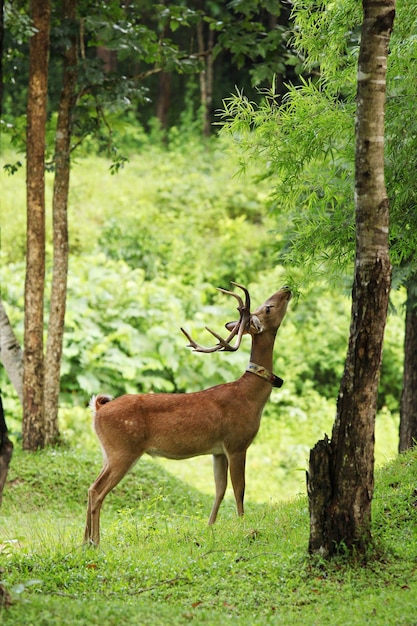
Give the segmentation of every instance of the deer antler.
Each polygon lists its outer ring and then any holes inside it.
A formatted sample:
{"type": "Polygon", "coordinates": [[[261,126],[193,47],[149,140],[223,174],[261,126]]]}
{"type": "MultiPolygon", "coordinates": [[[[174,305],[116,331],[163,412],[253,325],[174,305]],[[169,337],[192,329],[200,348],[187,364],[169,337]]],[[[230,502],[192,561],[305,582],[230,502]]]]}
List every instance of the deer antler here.
{"type": "Polygon", "coordinates": [[[235,325],[228,337],[224,339],[219,335],[217,333],[206,327],[206,330],[212,334],[218,341],[216,345],[208,348],[197,344],[183,328],[180,329],[187,338],[189,342],[188,347],[191,347],[195,351],[206,353],[210,353],[218,351],[235,351],[239,348],[243,334],[250,320],[250,296],[248,290],[243,286],[232,281],[231,284],[243,290],[245,294],[245,304],[239,295],[234,292],[226,290],[222,288],[217,288],[221,292],[232,296],[237,299],[239,304],[237,308],[240,315],[239,321],[235,325]],[[230,342],[237,336],[237,342],[233,347],[230,342]]]}

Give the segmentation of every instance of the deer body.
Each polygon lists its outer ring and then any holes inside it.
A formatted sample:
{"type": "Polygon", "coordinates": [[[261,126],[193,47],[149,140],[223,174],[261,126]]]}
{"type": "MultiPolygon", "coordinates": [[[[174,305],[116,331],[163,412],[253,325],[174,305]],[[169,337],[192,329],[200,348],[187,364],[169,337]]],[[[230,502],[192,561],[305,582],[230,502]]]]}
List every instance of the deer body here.
{"type": "MultiPolygon", "coordinates": [[[[213,462],[216,496],[209,520],[210,524],[214,523],[227,486],[227,473],[229,468],[238,514],[242,515],[244,511],[245,468],[246,452],[258,431],[263,409],[271,393],[272,383],[264,377],[247,371],[236,381],[219,385],[198,392],[179,394],[128,394],[112,400],[110,396],[100,395],[92,399],[91,403],[94,416],[94,427],[103,451],[104,466],[96,480],[89,489],[87,519],[84,541],[98,544],[100,511],[104,498],[120,481],[137,460],[144,454],[178,460],[206,454],[213,454],[213,462]]],[[[284,316],[291,294],[287,287],[272,296],[250,317],[244,315],[241,299],[241,320],[227,325],[234,337],[239,331],[238,344],[243,334],[248,333],[252,336],[251,362],[269,372],[272,368],[272,354],[276,332],[284,316]]],[[[229,341],[220,340],[220,350],[233,349],[229,341]]],[[[195,350],[208,352],[214,350],[201,348],[187,335],[195,350]]],[[[249,310],[249,296],[246,290],[247,298],[245,312],[249,310]]]]}

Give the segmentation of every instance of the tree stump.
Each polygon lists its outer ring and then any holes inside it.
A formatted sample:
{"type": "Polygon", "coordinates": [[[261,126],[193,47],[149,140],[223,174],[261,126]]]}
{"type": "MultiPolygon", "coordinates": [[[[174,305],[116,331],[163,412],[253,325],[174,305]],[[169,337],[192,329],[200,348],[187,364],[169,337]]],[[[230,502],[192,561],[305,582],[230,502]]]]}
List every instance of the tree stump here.
{"type": "Polygon", "coordinates": [[[330,476],[330,461],[331,451],[330,442],[326,434],[324,439],[317,442],[313,449],[310,450],[309,469],[306,476],[307,484],[307,490],[309,502],[310,528],[309,550],[310,554],[317,553],[325,557],[328,557],[327,538],[327,519],[330,509],[332,497],[332,488],[330,476]]]}

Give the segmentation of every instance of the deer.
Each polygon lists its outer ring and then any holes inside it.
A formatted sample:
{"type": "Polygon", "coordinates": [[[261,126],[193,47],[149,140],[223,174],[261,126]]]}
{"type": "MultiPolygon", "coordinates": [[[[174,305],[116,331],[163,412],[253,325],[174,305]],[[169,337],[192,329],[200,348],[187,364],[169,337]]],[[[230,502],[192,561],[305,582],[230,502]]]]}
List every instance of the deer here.
{"type": "Polygon", "coordinates": [[[214,524],[226,491],[229,471],[238,515],[244,515],[245,467],[247,450],[259,430],[262,413],[273,387],[281,387],[283,380],[273,373],[273,351],[276,335],[285,315],[292,294],[289,287],[282,287],[251,314],[250,292],[243,286],[232,281],[231,285],[243,290],[245,301],[237,292],[219,288],[222,293],[233,296],[238,302],[239,320],[225,324],[230,334],[225,338],[206,327],[207,331],[218,340],[212,347],[205,347],[195,342],[186,330],[180,328],[189,342],[188,347],[203,353],[238,351],[244,335],[249,334],[252,342],[249,364],[241,377],[235,381],[217,385],[200,391],[185,393],[154,393],[126,394],[114,399],[108,395],[102,394],[92,397],[90,404],[93,415],[93,425],[103,452],[103,468],[88,490],[87,518],[83,543],[98,546],[100,539],[100,513],[105,497],[122,479],[143,454],[177,460],[212,454],[215,489],[215,497],[208,524],[214,524]]]}

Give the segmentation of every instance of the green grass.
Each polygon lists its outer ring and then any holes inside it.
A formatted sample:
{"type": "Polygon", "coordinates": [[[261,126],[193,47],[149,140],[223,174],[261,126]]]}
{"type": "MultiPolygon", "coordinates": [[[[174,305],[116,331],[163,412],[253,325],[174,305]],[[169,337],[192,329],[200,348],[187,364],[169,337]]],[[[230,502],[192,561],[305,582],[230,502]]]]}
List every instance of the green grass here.
{"type": "Polygon", "coordinates": [[[16,447],[1,508],[0,579],[11,595],[14,604],[0,610],[0,622],[5,625],[100,624],[112,625],[219,624],[231,622],[247,625],[280,624],[334,624],[417,625],[415,602],[417,591],[417,494],[416,485],[417,451],[399,457],[377,472],[373,517],[375,545],[366,557],[349,560],[338,558],[329,563],[308,556],[308,505],[304,496],[281,504],[248,502],[244,519],[236,518],[233,502],[229,499],[222,506],[216,526],[208,527],[206,522],[212,498],[179,480],[154,461],[142,460],[106,500],[102,516],[102,541],[99,549],[83,548],[82,539],[87,487],[99,469],[98,457],[87,450],[62,449],[31,454],[22,452],[16,447]]]}

